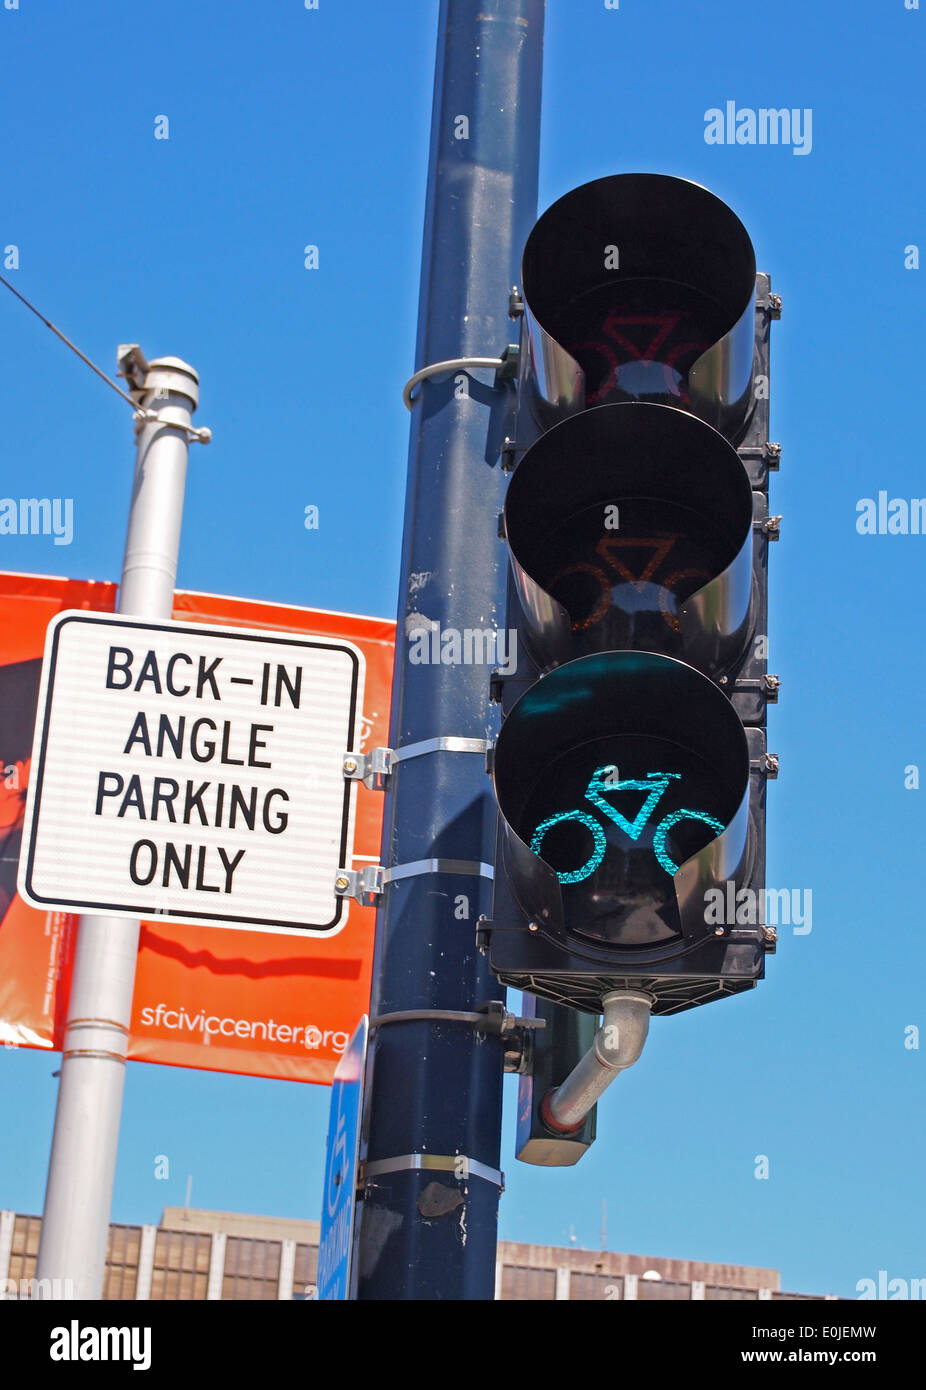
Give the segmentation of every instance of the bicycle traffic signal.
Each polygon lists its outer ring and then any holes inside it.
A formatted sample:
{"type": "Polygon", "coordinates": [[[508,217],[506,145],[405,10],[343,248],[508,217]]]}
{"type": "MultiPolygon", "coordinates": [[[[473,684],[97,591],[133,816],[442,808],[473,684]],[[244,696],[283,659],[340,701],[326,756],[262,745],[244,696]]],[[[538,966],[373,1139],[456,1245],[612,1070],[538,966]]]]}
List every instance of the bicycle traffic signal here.
{"type": "Polygon", "coordinates": [[[766,753],[766,703],[777,698],[777,678],[766,674],[766,550],[778,527],[768,510],[768,473],[779,452],[768,440],[768,326],[780,309],[741,222],[725,204],[696,183],[658,175],[622,175],[596,180],[565,195],[540,218],[527,240],[522,267],[520,371],[515,439],[506,441],[511,476],[499,529],[510,556],[508,627],[517,631],[517,670],[494,681],[504,717],[491,762],[500,820],[493,919],[479,933],[496,975],[507,984],[596,1015],[614,990],[644,990],[655,1013],[675,1012],[755,985],[775,939],[758,910],[719,921],[707,903],[742,904],[744,888],[764,903],[765,782],[776,766],[766,753]]]}

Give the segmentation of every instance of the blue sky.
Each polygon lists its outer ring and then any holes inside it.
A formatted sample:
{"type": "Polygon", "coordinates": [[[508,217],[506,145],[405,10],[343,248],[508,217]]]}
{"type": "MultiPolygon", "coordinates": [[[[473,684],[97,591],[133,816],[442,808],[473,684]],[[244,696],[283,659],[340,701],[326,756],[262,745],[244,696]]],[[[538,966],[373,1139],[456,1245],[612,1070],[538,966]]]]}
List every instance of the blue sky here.
{"type": "MultiPolygon", "coordinates": [[[[905,1028],[926,1029],[926,934],[921,909],[926,790],[904,789],[905,766],[926,767],[921,629],[926,536],[857,534],[858,499],[926,495],[921,457],[923,271],[905,268],[905,247],[926,245],[924,73],[926,13],[894,0],[690,4],[677,0],[548,0],[540,208],[580,182],[616,171],[663,171],[703,182],[739,213],[785,307],[772,339],[772,434],[784,447],[770,502],[785,521],[770,560],[770,668],[782,676],[781,704],[770,712],[770,746],[782,759],[768,802],[768,884],[813,891],[813,931],[783,937],[756,992],[654,1024],[643,1057],[599,1106],[599,1140],[577,1169],[545,1172],[514,1163],[509,1093],[500,1234],[513,1239],[598,1246],[604,1200],[611,1249],[780,1267],[786,1289],[852,1295],[862,1277],[926,1277],[922,1240],[925,1050],[905,1047],[905,1028]],[[706,144],[705,112],[726,102],[812,110],[812,149],[706,144]],[[756,1155],[768,1155],[769,1179],[754,1177],[756,1155]]],[[[320,0],[319,8],[209,0],[120,10],[96,0],[75,7],[26,1],[0,12],[1,245],[20,248],[13,283],[109,372],[120,341],[188,359],[202,375],[200,422],[213,428],[214,444],[192,449],[179,580],[184,587],[394,617],[409,423],[400,390],[413,368],[437,0],[320,0]],[[320,507],[318,532],[302,525],[308,503],[320,507]],[[319,270],[302,265],[307,243],[319,246],[319,270]],[[169,116],[170,140],[154,140],[157,116],[169,116]]],[[[113,1219],[152,1222],[165,1204],[182,1204],[189,1173],[194,1206],[315,1217],[320,1201],[327,1090],[136,1064],[129,1067],[113,1219]],[[171,1180],[154,1180],[154,1155],[170,1155],[171,1180]]],[[[129,411],[5,291],[1,292],[0,493],[74,497],[76,535],[68,548],[43,537],[0,537],[0,569],[118,579],[133,457],[129,411]]],[[[40,1212],[56,1090],[50,1055],[0,1051],[0,1206],[40,1212]]]]}

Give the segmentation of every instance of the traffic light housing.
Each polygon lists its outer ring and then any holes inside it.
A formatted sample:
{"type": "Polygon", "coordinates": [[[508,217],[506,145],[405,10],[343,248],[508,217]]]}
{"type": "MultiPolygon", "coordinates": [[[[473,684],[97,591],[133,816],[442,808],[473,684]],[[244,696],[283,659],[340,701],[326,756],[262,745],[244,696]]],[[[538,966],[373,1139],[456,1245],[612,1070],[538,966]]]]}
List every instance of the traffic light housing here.
{"type": "Polygon", "coordinates": [[[479,935],[502,982],[594,1015],[614,990],[641,989],[652,996],[654,1014],[675,1012],[755,986],[774,941],[763,912],[766,779],[776,770],[766,751],[766,707],[778,691],[766,668],[767,548],[778,527],[768,508],[768,469],[777,465],[777,447],[768,442],[768,327],[779,310],[742,223],[724,203],[695,183],[659,175],[622,175],[597,180],[565,195],[538,220],[525,246],[517,422],[505,459],[512,472],[498,529],[509,555],[508,629],[517,630],[517,669],[493,684],[504,718],[491,760],[499,817],[494,913],[479,935]],[[748,889],[757,910],[740,911],[748,889]]]}
{"type": "Polygon", "coordinates": [[[554,1129],[548,1124],[543,1112],[545,1098],[566,1080],[579,1058],[593,1047],[598,1020],[587,1013],[561,1006],[547,999],[524,994],[521,1012],[525,1018],[542,1020],[545,1027],[527,1032],[527,1056],[519,1078],[515,1153],[520,1161],[539,1166],[571,1166],[578,1162],[596,1138],[597,1107],[593,1106],[578,1126],[554,1129]]]}
{"type": "Polygon", "coordinates": [[[566,414],[621,400],[681,405],[734,439],[741,435],[753,407],[755,254],[748,233],[732,211],[704,187],[685,180],[651,173],[602,177],[569,192],[544,213],[528,236],[521,265],[530,371],[521,379],[527,389],[523,400],[541,427],[566,414]]]}

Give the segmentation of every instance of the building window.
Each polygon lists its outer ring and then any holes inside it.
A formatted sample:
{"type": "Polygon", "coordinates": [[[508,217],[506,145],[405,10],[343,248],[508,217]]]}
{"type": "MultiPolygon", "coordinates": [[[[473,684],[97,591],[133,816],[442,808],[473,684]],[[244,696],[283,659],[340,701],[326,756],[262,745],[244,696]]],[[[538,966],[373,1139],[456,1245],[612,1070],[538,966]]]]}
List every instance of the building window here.
{"type": "Polygon", "coordinates": [[[226,1244],[224,1274],[222,1293],[223,1300],[275,1300],[278,1296],[279,1276],[282,1242],[250,1238],[228,1236],[226,1244]]]}
{"type": "Polygon", "coordinates": [[[141,1227],[112,1224],[109,1229],[109,1235],[103,1293],[103,1300],[134,1300],[136,1291],[141,1235],[141,1227]]]}
{"type": "Polygon", "coordinates": [[[151,1300],[206,1300],[212,1237],[207,1233],[170,1231],[159,1229],[156,1239],[151,1291],[151,1300]]]}
{"type": "Polygon", "coordinates": [[[41,1226],[41,1217],[16,1215],[14,1223],[8,1279],[20,1282],[34,1279],[41,1226]]]}
{"type": "Polygon", "coordinates": [[[300,1300],[309,1299],[314,1300],[317,1296],[317,1268],[318,1250],[317,1246],[300,1243],[296,1247],[293,1284],[293,1297],[300,1300]]]}
{"type": "Polygon", "coordinates": [[[501,1300],[518,1300],[543,1301],[555,1299],[556,1281],[555,1270],[549,1269],[503,1265],[501,1300]]]}

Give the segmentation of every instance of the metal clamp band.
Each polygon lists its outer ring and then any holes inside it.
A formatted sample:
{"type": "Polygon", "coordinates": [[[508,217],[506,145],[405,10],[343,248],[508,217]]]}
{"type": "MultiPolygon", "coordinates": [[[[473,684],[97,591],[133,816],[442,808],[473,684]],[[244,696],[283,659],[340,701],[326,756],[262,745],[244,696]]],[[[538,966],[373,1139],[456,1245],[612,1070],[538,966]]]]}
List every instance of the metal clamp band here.
{"type": "Polygon", "coordinates": [[[426,859],[393,866],[387,869],[380,865],[370,865],[358,870],[339,868],[334,885],[337,896],[353,898],[364,906],[372,906],[381,894],[386,883],[420,875],[435,873],[486,877],[494,880],[494,866],[482,862],[444,859],[426,859]]]}
{"type": "Polygon", "coordinates": [[[89,1027],[90,1028],[109,1029],[117,1031],[129,1037],[129,1028],[123,1024],[111,1019],[90,1017],[83,1017],[66,1020],[66,1032],[72,1029],[89,1027]]]}
{"type": "Polygon", "coordinates": [[[518,1028],[541,1029],[546,1028],[546,1020],[542,1019],[519,1017],[509,1012],[501,1001],[490,1001],[478,1011],[461,1011],[441,1009],[425,1009],[393,1011],[373,1017],[370,1022],[371,1031],[387,1024],[418,1021],[451,1021],[468,1023],[477,1031],[504,1037],[515,1032],[518,1028]]]}
{"type": "Polygon", "coordinates": [[[474,1025],[482,1024],[484,1028],[489,1028],[489,1016],[484,1012],[432,1009],[394,1011],[373,1017],[370,1021],[370,1030],[394,1023],[426,1021],[433,1022],[451,1021],[468,1023],[474,1025]]]}
{"type": "Polygon", "coordinates": [[[211,443],[212,438],[212,430],[208,427],[197,427],[171,421],[162,417],[158,412],[150,408],[138,407],[133,413],[133,419],[137,426],[143,424],[158,424],[186,435],[189,442],[211,443]]]}
{"type": "Polygon", "coordinates": [[[485,754],[489,746],[485,739],[449,735],[436,737],[405,745],[397,749],[378,748],[362,753],[348,751],[342,756],[343,775],[350,780],[361,780],[370,790],[384,790],[396,764],[406,760],[439,751],[485,754]]]}
{"type": "Polygon", "coordinates": [[[383,883],[431,873],[437,873],[486,877],[494,880],[494,866],[478,861],[469,861],[445,859],[427,859],[418,861],[414,861],[383,869],[383,883]]]}
{"type": "Polygon", "coordinates": [[[405,1171],[432,1171],[449,1173],[464,1182],[471,1177],[478,1177],[494,1184],[504,1191],[504,1173],[461,1154],[446,1156],[424,1153],[415,1153],[369,1162],[362,1165],[360,1176],[360,1184],[372,1177],[392,1172],[405,1171]]]}
{"type": "Polygon", "coordinates": [[[65,1049],[62,1053],[62,1060],[76,1058],[89,1058],[115,1061],[120,1065],[125,1065],[127,1060],[126,1055],[103,1049],[65,1049]]]}
{"type": "Polygon", "coordinates": [[[406,745],[392,751],[392,759],[397,762],[439,751],[461,752],[484,754],[488,745],[486,740],[482,739],[450,735],[452,736],[440,736],[406,745]]]}

